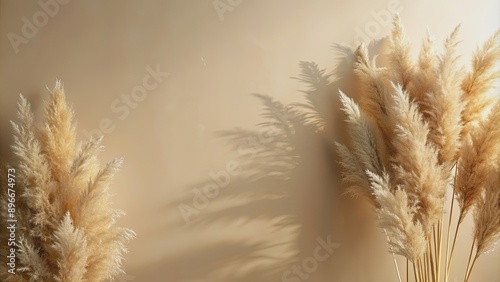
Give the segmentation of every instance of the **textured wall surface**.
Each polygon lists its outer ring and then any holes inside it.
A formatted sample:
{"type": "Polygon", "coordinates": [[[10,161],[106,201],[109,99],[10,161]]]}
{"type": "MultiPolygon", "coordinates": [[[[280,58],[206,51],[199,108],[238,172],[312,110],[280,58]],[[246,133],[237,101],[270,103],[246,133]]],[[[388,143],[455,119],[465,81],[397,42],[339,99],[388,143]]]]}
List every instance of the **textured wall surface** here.
{"type": "MultiPolygon", "coordinates": [[[[322,115],[328,119],[326,134],[320,134],[300,124],[290,140],[280,140],[272,135],[272,126],[255,127],[266,119],[262,115],[264,96],[251,95],[256,92],[286,104],[304,101],[309,84],[293,78],[317,66],[329,75],[338,65],[334,43],[354,44],[386,36],[390,30],[390,13],[399,12],[413,46],[418,49],[428,27],[440,42],[460,23],[461,59],[468,63],[472,51],[499,27],[500,1],[362,0],[345,1],[333,0],[293,1],[281,0],[117,1],[39,1],[0,1],[0,158],[9,159],[9,145],[12,141],[9,120],[14,119],[17,96],[22,93],[30,100],[38,116],[42,113],[42,102],[57,78],[61,80],[77,115],[79,134],[82,139],[94,134],[104,134],[102,162],[123,155],[126,163],[113,184],[114,204],[128,213],[118,223],[134,229],[139,236],[130,243],[125,265],[127,274],[118,281],[176,281],[180,282],[221,281],[396,281],[392,258],[387,251],[383,236],[362,204],[343,195],[336,164],[330,146],[332,140],[343,140],[342,118],[335,95],[339,87],[348,92],[355,87],[346,75],[337,83],[313,82],[322,115]],[[222,136],[221,132],[238,135],[251,144],[241,145],[222,136]],[[279,148],[282,155],[265,158],[262,154],[279,148]],[[251,134],[243,130],[255,130],[258,137],[247,139],[251,134]]],[[[478,260],[472,281],[500,281],[499,248],[478,260]]],[[[464,227],[459,237],[451,281],[462,281],[470,243],[470,230],[464,227]]],[[[336,69],[337,74],[350,71],[347,64],[336,69]]],[[[404,260],[398,260],[404,274],[404,260]]]]}

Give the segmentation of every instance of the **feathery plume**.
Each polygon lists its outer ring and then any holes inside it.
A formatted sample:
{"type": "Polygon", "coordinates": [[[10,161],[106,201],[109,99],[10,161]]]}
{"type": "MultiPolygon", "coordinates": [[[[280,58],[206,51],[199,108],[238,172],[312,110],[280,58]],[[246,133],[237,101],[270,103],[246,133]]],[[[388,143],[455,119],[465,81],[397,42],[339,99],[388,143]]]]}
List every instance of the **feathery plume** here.
{"type": "Polygon", "coordinates": [[[59,254],[58,265],[58,273],[55,277],[55,280],[59,282],[70,281],[82,281],[87,270],[86,267],[88,257],[87,240],[82,230],[73,227],[72,219],[69,212],[67,212],[60,224],[54,233],[54,245],[51,247],[59,254]]]}
{"type": "MultiPolygon", "coordinates": [[[[391,105],[390,93],[386,84],[387,79],[389,78],[386,69],[376,67],[375,60],[370,61],[369,59],[368,52],[362,43],[355,52],[357,60],[354,72],[359,79],[361,86],[362,96],[360,100],[360,106],[367,114],[373,118],[380,131],[380,134],[383,139],[387,140],[392,133],[387,114],[388,109],[391,105]]],[[[382,150],[380,157],[383,164],[388,166],[388,155],[391,150],[390,144],[380,143],[382,150]]]]}
{"type": "Polygon", "coordinates": [[[10,279],[13,277],[18,278],[15,280],[24,281],[44,281],[51,278],[50,275],[50,271],[46,263],[46,260],[40,255],[40,250],[35,248],[32,243],[29,242],[28,239],[22,237],[19,241],[19,263],[21,266],[17,270],[23,274],[22,276],[16,275],[9,275],[9,278],[5,277],[3,278],[10,279]]]}
{"type": "Polygon", "coordinates": [[[478,198],[477,208],[474,213],[475,231],[475,238],[477,249],[477,255],[478,257],[483,254],[492,250],[500,238],[500,172],[497,167],[496,171],[493,170],[486,185],[484,193],[478,198]]]}
{"type": "Polygon", "coordinates": [[[417,103],[424,114],[427,110],[424,98],[436,88],[436,77],[438,74],[439,60],[435,46],[434,38],[428,30],[427,35],[422,45],[418,58],[418,63],[415,67],[412,82],[409,86],[408,92],[410,93],[412,99],[417,103]]]}
{"type": "Polygon", "coordinates": [[[461,222],[467,213],[481,194],[487,182],[490,168],[495,165],[500,149],[500,101],[498,101],[487,119],[481,122],[477,128],[473,133],[471,137],[471,141],[465,144],[458,168],[455,190],[456,197],[461,210],[459,221],[461,222]]]}
{"type": "Polygon", "coordinates": [[[354,197],[360,196],[364,196],[371,200],[371,203],[376,207],[376,202],[374,197],[370,188],[370,184],[367,176],[363,167],[359,162],[355,155],[344,145],[336,142],[335,144],[336,146],[337,152],[340,158],[339,163],[343,170],[341,173],[342,181],[348,185],[346,193],[354,197]]]}
{"type": "Polygon", "coordinates": [[[410,261],[415,263],[425,252],[427,243],[423,227],[420,222],[414,219],[418,209],[417,203],[410,200],[406,191],[400,188],[390,189],[389,178],[387,174],[380,176],[371,172],[367,171],[370,181],[374,196],[380,207],[376,210],[379,217],[379,226],[387,232],[389,247],[390,252],[404,256],[410,261]]]}
{"type": "Polygon", "coordinates": [[[465,108],[462,116],[464,125],[463,134],[465,143],[467,138],[473,129],[478,123],[487,114],[491,107],[499,97],[498,92],[492,95],[488,92],[495,86],[495,81],[500,77],[500,73],[498,69],[500,58],[500,29],[492,36],[474,53],[472,63],[472,69],[465,77],[461,85],[464,95],[465,108]]]}
{"type": "Polygon", "coordinates": [[[448,250],[453,208],[449,216],[445,261],[445,281],[448,277],[459,227],[468,211],[475,206],[475,236],[476,256],[467,268],[466,281],[470,278],[470,273],[478,256],[491,249],[498,238],[500,230],[499,178],[500,128],[500,95],[492,91],[500,74],[498,70],[498,60],[500,56],[500,31],[496,32],[482,47],[475,52],[471,71],[464,76],[456,52],[458,41],[458,26],[444,42],[444,50],[441,54],[436,51],[430,32],[424,41],[416,65],[411,59],[410,46],[405,37],[404,29],[397,15],[393,23],[387,66],[376,67],[375,59],[370,60],[366,48],[361,44],[356,51],[356,65],[354,71],[359,79],[361,94],[360,106],[341,92],[341,100],[352,142],[352,149],[336,143],[342,169],[342,180],[349,185],[348,194],[365,195],[370,199],[378,214],[380,225],[386,232],[391,253],[402,255],[414,263],[415,281],[439,281],[440,277],[443,216],[446,192],[453,182],[453,199],[458,201],[460,212],[450,253],[448,250]],[[452,183],[452,173],[455,177],[452,183]]]}
{"type": "Polygon", "coordinates": [[[395,129],[392,141],[395,151],[393,158],[395,176],[396,180],[409,195],[414,196],[418,199],[419,212],[417,216],[418,220],[422,223],[426,231],[429,232],[433,224],[437,222],[441,217],[443,210],[445,196],[448,180],[444,169],[438,162],[438,154],[437,149],[428,142],[429,129],[427,124],[423,121],[417,105],[409,100],[409,98],[400,85],[394,86],[394,105],[390,110],[390,116],[394,119],[395,129]]]}
{"type": "Polygon", "coordinates": [[[405,30],[398,15],[394,16],[392,33],[390,38],[391,46],[391,50],[389,56],[389,68],[391,80],[393,83],[401,85],[403,89],[407,90],[409,89],[414,71],[414,64],[411,59],[410,48],[410,44],[406,41],[405,34],[405,30]]]}
{"type": "MultiPolygon", "coordinates": [[[[12,122],[14,133],[14,143],[12,147],[16,158],[17,188],[20,197],[16,202],[16,215],[19,226],[18,232],[22,239],[18,243],[19,254],[18,271],[15,275],[3,271],[0,275],[1,281],[104,281],[122,273],[123,256],[127,251],[125,244],[134,237],[135,233],[129,229],[117,227],[116,220],[125,213],[111,207],[111,195],[109,189],[113,177],[121,165],[122,159],[117,159],[101,168],[97,156],[102,138],[93,139],[76,146],[76,128],[73,111],[66,101],[65,94],[61,84],[58,80],[45,109],[45,124],[36,126],[29,104],[21,95],[18,106],[19,123],[12,122]]],[[[5,195],[1,194],[2,202],[6,201],[5,195]]],[[[9,213],[1,213],[4,218],[9,213]]],[[[1,252],[6,253],[2,247],[1,252]]]]}
{"type": "Polygon", "coordinates": [[[457,63],[458,56],[454,54],[457,44],[458,27],[457,26],[450,36],[445,42],[445,50],[443,55],[439,57],[439,69],[436,74],[437,78],[433,88],[429,93],[425,94],[425,107],[426,118],[429,123],[429,139],[438,147],[439,161],[442,164],[446,164],[451,168],[452,164],[455,160],[460,144],[460,135],[462,128],[462,123],[461,114],[464,107],[462,102],[461,77],[462,72],[457,63]]]}
{"type": "Polygon", "coordinates": [[[378,145],[382,142],[378,129],[370,119],[364,114],[356,103],[352,99],[348,97],[341,91],[339,91],[340,100],[343,106],[342,109],[347,117],[346,121],[349,125],[351,138],[354,147],[353,152],[360,161],[361,165],[365,168],[376,173],[381,173],[384,169],[379,156],[379,151],[382,146],[378,145]]]}

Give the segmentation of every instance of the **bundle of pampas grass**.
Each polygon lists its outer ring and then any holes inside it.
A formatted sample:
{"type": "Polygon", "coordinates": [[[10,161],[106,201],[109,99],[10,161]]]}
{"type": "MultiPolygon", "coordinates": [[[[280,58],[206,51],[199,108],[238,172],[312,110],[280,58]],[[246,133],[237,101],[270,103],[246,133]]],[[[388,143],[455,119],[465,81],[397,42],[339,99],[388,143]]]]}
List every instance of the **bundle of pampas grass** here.
{"type": "MultiPolygon", "coordinates": [[[[376,210],[380,226],[386,234],[391,253],[404,256],[407,260],[407,282],[409,262],[413,267],[413,281],[448,281],[458,232],[466,215],[473,210],[474,229],[471,249],[467,268],[464,272],[464,281],[469,281],[474,265],[479,257],[493,248],[500,235],[500,96],[495,84],[500,75],[498,63],[500,58],[500,31],[498,31],[474,53],[470,71],[459,65],[456,50],[458,42],[458,26],[445,41],[443,51],[437,51],[431,35],[426,38],[416,61],[412,59],[410,47],[400,20],[396,15],[394,20],[387,63],[382,67],[377,66],[375,59],[371,60],[366,48],[362,44],[356,51],[356,64],[355,71],[361,87],[361,95],[359,104],[341,92],[340,99],[345,113],[351,140],[350,147],[337,143],[337,150],[343,170],[343,180],[348,186],[348,194],[367,197],[376,210]],[[452,222],[453,206],[456,200],[459,207],[457,223],[452,222]],[[451,208],[447,216],[446,191],[452,191],[451,208]]],[[[398,269],[398,278],[402,280],[398,269]]]]}
{"type": "MultiPolygon", "coordinates": [[[[9,177],[15,179],[15,206],[15,214],[7,209],[10,198],[5,193],[1,193],[2,222],[7,222],[12,214],[16,220],[16,252],[15,271],[7,271],[11,268],[4,263],[0,265],[1,272],[0,281],[63,281],[67,282],[88,281],[102,281],[115,278],[123,272],[122,266],[123,256],[127,251],[124,244],[135,236],[133,231],[115,226],[115,220],[124,213],[120,210],[111,208],[109,187],[113,177],[122,164],[122,159],[116,159],[101,167],[97,157],[102,138],[96,138],[80,144],[76,144],[76,126],[73,120],[74,114],[65,99],[65,93],[58,80],[45,109],[45,123],[36,125],[28,102],[24,97],[20,96],[18,113],[19,123],[12,122],[14,133],[14,143],[12,147],[15,154],[15,161],[12,165],[9,177]]],[[[8,241],[10,234],[6,232],[0,232],[1,236],[0,252],[2,257],[6,259],[10,252],[8,241]]],[[[4,176],[2,187],[7,187],[4,176]]]]}

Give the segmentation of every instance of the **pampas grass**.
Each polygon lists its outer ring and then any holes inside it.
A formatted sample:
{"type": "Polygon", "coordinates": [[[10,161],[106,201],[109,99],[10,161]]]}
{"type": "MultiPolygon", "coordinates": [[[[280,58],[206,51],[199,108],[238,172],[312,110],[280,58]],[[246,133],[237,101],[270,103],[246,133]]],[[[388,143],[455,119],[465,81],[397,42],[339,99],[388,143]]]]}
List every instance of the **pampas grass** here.
{"type": "MultiPolygon", "coordinates": [[[[36,125],[28,102],[24,97],[20,97],[18,107],[18,122],[11,122],[14,130],[14,143],[12,147],[15,154],[16,189],[17,247],[16,275],[8,273],[5,265],[1,265],[1,281],[59,281],[63,282],[92,281],[103,281],[114,278],[123,271],[122,266],[123,256],[127,251],[125,244],[136,235],[133,231],[115,226],[116,220],[123,215],[123,211],[111,208],[109,187],[115,174],[122,164],[122,159],[116,159],[102,166],[97,158],[102,138],[97,138],[78,144],[76,142],[76,129],[73,112],[66,101],[64,90],[58,80],[45,109],[45,123],[36,125]]],[[[2,257],[7,255],[6,232],[2,232],[2,257]]],[[[7,206],[7,199],[2,192],[2,207],[7,206]]],[[[7,211],[2,211],[3,220],[7,219],[7,211]]]]}
{"type": "Polygon", "coordinates": [[[357,58],[355,72],[360,83],[361,95],[359,104],[340,91],[340,98],[350,135],[350,146],[337,144],[343,180],[348,186],[348,194],[369,197],[379,219],[379,224],[386,234],[390,252],[404,257],[412,264],[414,281],[448,281],[458,230],[466,215],[473,209],[474,230],[468,266],[464,273],[464,281],[468,281],[478,257],[491,250],[500,237],[500,98],[494,86],[499,76],[500,42],[500,31],[496,33],[473,54],[472,66],[469,71],[459,65],[456,51],[459,35],[458,26],[444,42],[443,49],[439,51],[431,34],[425,39],[417,59],[413,60],[403,26],[396,15],[390,40],[390,49],[386,56],[387,66],[377,66],[376,59],[372,60],[363,44],[354,52],[357,58]],[[449,220],[444,219],[447,192],[453,193],[449,220]],[[452,236],[452,217],[454,200],[459,208],[455,231],[452,236]]]}

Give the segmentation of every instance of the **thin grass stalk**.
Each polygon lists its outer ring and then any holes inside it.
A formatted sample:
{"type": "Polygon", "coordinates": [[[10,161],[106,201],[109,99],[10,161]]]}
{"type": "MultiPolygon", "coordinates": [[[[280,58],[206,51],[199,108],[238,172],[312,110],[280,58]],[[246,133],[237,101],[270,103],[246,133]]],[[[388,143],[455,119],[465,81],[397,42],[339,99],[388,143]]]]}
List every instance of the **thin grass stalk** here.
{"type": "Polygon", "coordinates": [[[425,254],[424,257],[423,257],[421,262],[422,274],[422,279],[425,281],[427,278],[427,258],[426,260],[427,256],[425,254]]]}
{"type": "Polygon", "coordinates": [[[425,281],[430,281],[430,275],[431,277],[430,270],[430,265],[429,252],[427,252],[425,256],[425,281]]]}
{"type": "Polygon", "coordinates": [[[438,242],[437,263],[437,276],[438,280],[440,279],[441,271],[441,264],[442,242],[442,230],[443,226],[442,221],[441,219],[438,224],[438,231],[437,229],[438,237],[438,242]]]}
{"type": "Polygon", "coordinates": [[[437,256],[437,247],[438,249],[436,230],[436,225],[433,225],[432,230],[432,244],[434,252],[434,255],[437,256]]]}
{"type": "MultiPolygon", "coordinates": [[[[444,281],[447,282],[448,282],[449,273],[450,267],[449,268],[450,264],[449,259],[450,255],[449,244],[451,232],[450,233],[451,227],[451,214],[453,210],[453,208],[450,213],[450,221],[448,225],[447,235],[446,244],[445,262],[444,281]]],[[[452,200],[452,204],[453,206],[453,202],[452,200]]]]}
{"type": "MultiPolygon", "coordinates": [[[[393,258],[394,265],[397,273],[398,279],[399,282],[402,282],[399,268],[397,262],[396,258],[394,253],[391,253],[393,258]]],[[[389,238],[389,236],[387,232],[388,231],[384,229],[384,231],[386,235],[387,238],[389,238]]]]}
{"type": "Polygon", "coordinates": [[[419,258],[417,261],[418,270],[419,274],[419,281],[422,281],[423,280],[424,274],[422,264],[422,258],[419,258]]]}
{"type": "Polygon", "coordinates": [[[406,261],[406,281],[409,282],[409,263],[407,258],[406,261]]]}
{"type": "Polygon", "coordinates": [[[437,282],[439,278],[438,271],[439,265],[438,248],[438,244],[436,230],[436,225],[433,225],[433,231],[432,241],[434,249],[434,257],[433,264],[435,271],[434,277],[437,282]]]}
{"type": "Polygon", "coordinates": [[[392,253],[392,255],[394,263],[398,277],[398,281],[401,282],[402,282],[400,273],[399,268],[397,263],[396,258],[394,253],[392,253]]]}
{"type": "Polygon", "coordinates": [[[414,275],[415,282],[419,282],[418,278],[417,277],[417,271],[415,262],[412,262],[413,273],[414,275]]]}
{"type": "Polygon", "coordinates": [[[396,271],[398,275],[398,281],[401,282],[402,282],[401,279],[401,274],[399,272],[398,262],[396,260],[396,256],[393,252],[392,257],[392,258],[394,262],[394,266],[396,267],[396,271]]]}
{"type": "Polygon", "coordinates": [[[451,256],[449,252],[449,246],[451,226],[452,223],[453,209],[455,197],[455,187],[457,175],[458,167],[458,161],[457,161],[454,166],[455,171],[454,174],[453,189],[451,202],[450,207],[450,212],[449,216],[447,232],[446,247],[445,269],[445,271],[444,282],[448,282],[450,267],[450,263],[449,258],[451,258],[451,256]]]}
{"type": "Polygon", "coordinates": [[[429,267],[428,252],[425,256],[424,254],[424,273],[425,281],[429,281],[429,267]]]}
{"type": "Polygon", "coordinates": [[[470,279],[473,268],[479,256],[479,253],[476,252],[476,254],[468,272],[468,274],[465,281],[468,282],[470,279]]]}
{"type": "Polygon", "coordinates": [[[435,253],[433,253],[432,244],[432,238],[433,237],[429,236],[428,244],[429,252],[429,264],[431,272],[430,271],[431,276],[433,279],[433,281],[436,281],[435,276],[436,272],[435,274],[434,260],[435,262],[435,253]]]}
{"type": "Polygon", "coordinates": [[[432,248],[431,237],[429,234],[427,241],[427,262],[428,274],[428,278],[432,278],[432,281],[434,281],[434,271],[432,253],[432,248]]]}
{"type": "Polygon", "coordinates": [[[456,227],[454,235],[453,241],[449,258],[447,272],[448,274],[448,276],[451,269],[452,259],[456,243],[458,233],[461,223],[460,218],[459,220],[456,227]]]}
{"type": "Polygon", "coordinates": [[[473,252],[474,248],[475,240],[476,242],[475,237],[473,241],[474,242],[472,242],[469,255],[467,264],[466,268],[466,272],[464,278],[465,282],[466,281],[468,276],[469,276],[469,269],[471,262],[473,252]]]}

